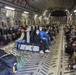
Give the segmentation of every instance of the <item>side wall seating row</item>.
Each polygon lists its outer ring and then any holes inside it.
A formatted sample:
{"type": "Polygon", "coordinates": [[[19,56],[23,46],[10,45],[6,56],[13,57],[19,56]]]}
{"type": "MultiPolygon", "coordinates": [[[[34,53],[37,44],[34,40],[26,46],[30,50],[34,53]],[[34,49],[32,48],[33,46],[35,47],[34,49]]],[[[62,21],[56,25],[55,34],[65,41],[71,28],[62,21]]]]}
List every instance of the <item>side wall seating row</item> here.
{"type": "MultiPolygon", "coordinates": [[[[22,32],[21,34],[20,33],[17,33],[17,34],[16,33],[12,33],[11,35],[15,35],[16,34],[17,35],[18,34],[17,39],[15,39],[9,42],[10,42],[3,45],[3,43],[0,38],[0,45],[1,45],[1,47],[3,47],[4,50],[5,48],[12,47],[14,45],[14,42],[15,40],[21,40],[22,39],[25,38],[25,39],[28,40],[26,39],[26,33],[22,32]],[[21,36],[20,36],[21,35],[21,36]],[[13,41],[13,42],[12,41],[13,41]]],[[[36,30],[39,26],[31,26],[30,36],[33,30],[36,30]]],[[[1,35],[2,34],[2,31],[1,31],[2,29],[0,28],[0,33],[1,33],[0,36],[5,36],[5,35],[1,35]]],[[[26,30],[27,26],[24,27],[22,27],[23,29],[26,30]]],[[[30,38],[30,39],[32,39],[30,38]]]]}
{"type": "Polygon", "coordinates": [[[76,26],[74,25],[65,25],[64,28],[64,30],[66,38],[66,43],[67,43],[65,47],[65,51],[68,55],[69,53],[69,64],[68,62],[70,69],[76,69],[76,26]]]}

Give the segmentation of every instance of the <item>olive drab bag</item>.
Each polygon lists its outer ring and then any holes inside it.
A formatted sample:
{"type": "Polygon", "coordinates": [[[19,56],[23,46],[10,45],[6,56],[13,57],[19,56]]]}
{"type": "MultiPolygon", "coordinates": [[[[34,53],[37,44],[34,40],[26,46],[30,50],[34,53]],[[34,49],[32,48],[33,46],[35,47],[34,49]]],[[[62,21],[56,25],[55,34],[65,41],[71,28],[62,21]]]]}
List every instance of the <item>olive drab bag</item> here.
{"type": "Polygon", "coordinates": [[[76,51],[74,51],[73,55],[69,61],[69,65],[76,65],[76,51]]]}

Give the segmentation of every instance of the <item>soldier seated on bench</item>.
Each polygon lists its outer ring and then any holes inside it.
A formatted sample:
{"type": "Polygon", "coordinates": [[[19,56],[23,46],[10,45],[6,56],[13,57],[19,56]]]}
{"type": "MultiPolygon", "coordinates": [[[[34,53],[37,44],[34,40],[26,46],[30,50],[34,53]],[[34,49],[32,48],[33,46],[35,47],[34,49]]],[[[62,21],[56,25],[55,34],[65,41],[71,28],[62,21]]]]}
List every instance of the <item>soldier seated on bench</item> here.
{"type": "Polygon", "coordinates": [[[34,43],[35,45],[39,45],[40,51],[40,53],[44,54],[46,51],[45,51],[47,48],[44,42],[42,42],[44,41],[40,39],[40,34],[39,30],[36,30],[36,32],[34,36],[34,43]]]}
{"type": "Polygon", "coordinates": [[[24,33],[24,37],[19,40],[16,40],[15,42],[15,46],[18,47],[18,44],[21,43],[25,43],[26,42],[25,39],[26,41],[24,30],[21,31],[24,33]]]}
{"type": "Polygon", "coordinates": [[[44,51],[47,52],[51,52],[48,50],[50,46],[50,36],[45,32],[43,30],[42,26],[39,27],[40,38],[45,44],[46,45],[48,49],[44,51]]]}

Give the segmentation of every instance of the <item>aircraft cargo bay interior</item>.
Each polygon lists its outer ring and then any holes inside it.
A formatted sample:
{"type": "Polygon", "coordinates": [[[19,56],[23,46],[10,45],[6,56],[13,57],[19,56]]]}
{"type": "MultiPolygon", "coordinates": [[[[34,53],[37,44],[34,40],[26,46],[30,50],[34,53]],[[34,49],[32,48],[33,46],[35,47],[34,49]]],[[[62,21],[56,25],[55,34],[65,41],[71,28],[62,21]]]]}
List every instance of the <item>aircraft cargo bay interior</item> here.
{"type": "Polygon", "coordinates": [[[0,0],[0,75],[76,75],[76,0],[0,0]]]}

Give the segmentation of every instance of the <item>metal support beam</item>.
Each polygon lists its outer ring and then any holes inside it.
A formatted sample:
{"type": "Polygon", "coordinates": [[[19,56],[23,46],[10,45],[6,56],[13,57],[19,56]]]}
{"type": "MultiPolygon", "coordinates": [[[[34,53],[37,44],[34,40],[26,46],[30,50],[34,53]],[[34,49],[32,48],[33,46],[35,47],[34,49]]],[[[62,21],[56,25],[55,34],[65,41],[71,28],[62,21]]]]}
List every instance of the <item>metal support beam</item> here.
{"type": "Polygon", "coordinates": [[[70,10],[71,12],[73,9],[76,5],[76,0],[73,0],[73,4],[70,10]]]}

